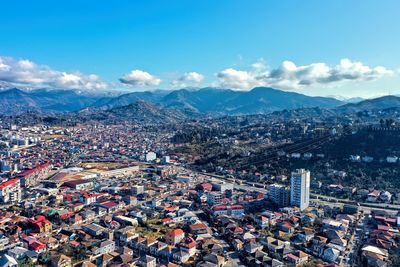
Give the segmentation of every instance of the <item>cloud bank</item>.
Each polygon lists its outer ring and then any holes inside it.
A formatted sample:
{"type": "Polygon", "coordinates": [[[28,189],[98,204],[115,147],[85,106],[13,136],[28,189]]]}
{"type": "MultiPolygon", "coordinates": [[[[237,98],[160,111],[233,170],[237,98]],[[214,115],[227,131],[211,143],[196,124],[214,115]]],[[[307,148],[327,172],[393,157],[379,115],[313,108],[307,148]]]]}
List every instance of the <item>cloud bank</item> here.
{"type": "Polygon", "coordinates": [[[39,65],[29,60],[24,59],[22,60],[17,60],[11,57],[4,57],[0,56],[0,81],[15,84],[20,84],[34,86],[55,87],[53,88],[72,89],[95,90],[101,90],[109,88],[109,84],[101,80],[98,76],[93,74],[87,75],[77,72],[67,72],[55,70],[45,65],[39,65]]]}
{"type": "MultiPolygon", "coordinates": [[[[330,84],[341,85],[347,81],[371,81],[399,72],[380,66],[370,67],[361,62],[348,59],[341,59],[337,65],[330,65],[321,62],[304,65],[297,65],[291,61],[283,61],[278,68],[269,68],[264,59],[260,59],[245,70],[241,70],[234,68],[226,68],[216,74],[217,81],[211,81],[212,86],[242,90],[248,90],[258,86],[267,86],[281,89],[294,90],[319,86],[323,87],[330,84]]],[[[67,72],[53,69],[45,65],[39,65],[32,61],[25,59],[18,60],[11,57],[0,56],[0,88],[6,87],[10,84],[15,86],[46,87],[64,89],[97,90],[113,89],[122,87],[137,88],[149,87],[154,88],[163,82],[160,78],[143,70],[135,69],[122,76],[118,82],[105,82],[99,76],[92,74],[86,75],[79,72],[67,72]]],[[[199,87],[203,85],[206,76],[198,72],[190,71],[172,79],[166,79],[172,88],[180,88],[192,86],[199,87]]]]}
{"type": "Polygon", "coordinates": [[[218,73],[217,76],[220,86],[230,88],[241,90],[245,90],[259,86],[268,86],[285,89],[299,89],[318,84],[322,85],[336,83],[346,81],[362,81],[375,80],[387,75],[393,74],[394,72],[382,66],[370,67],[360,62],[347,59],[343,59],[335,66],[330,66],[325,63],[314,63],[307,65],[297,66],[293,61],[284,61],[277,69],[268,70],[263,62],[258,62],[252,65],[252,69],[248,71],[238,70],[231,68],[226,69],[218,73]]]}

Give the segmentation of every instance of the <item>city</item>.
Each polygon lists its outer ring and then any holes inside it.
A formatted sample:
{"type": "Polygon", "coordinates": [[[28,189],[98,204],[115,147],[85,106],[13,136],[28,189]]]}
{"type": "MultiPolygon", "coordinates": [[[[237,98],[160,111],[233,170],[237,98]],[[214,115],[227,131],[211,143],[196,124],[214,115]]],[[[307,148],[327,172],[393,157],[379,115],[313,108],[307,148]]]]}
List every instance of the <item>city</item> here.
{"type": "Polygon", "coordinates": [[[0,267],[363,267],[400,267],[400,40],[399,1],[331,0],[274,1],[230,0],[173,0],[120,1],[75,0],[43,1],[15,0],[1,2],[0,35],[0,267]]]}
{"type": "MultiPolygon", "coordinates": [[[[112,125],[100,123],[80,124],[68,127],[35,124],[27,127],[31,120],[17,121],[24,127],[9,123],[11,119],[4,117],[1,131],[1,178],[0,188],[2,237],[0,249],[5,252],[0,264],[24,266],[30,264],[49,264],[56,266],[122,266],[132,264],[139,266],[179,265],[214,266],[315,266],[351,266],[365,262],[373,266],[375,262],[387,263],[394,260],[400,219],[399,214],[399,191],[371,190],[338,184],[326,184],[305,168],[293,169],[288,173],[253,173],[234,172],[221,166],[210,172],[202,170],[190,153],[182,153],[182,144],[173,142],[176,138],[165,124],[165,131],[141,124],[112,125]]],[[[286,154],[279,148],[277,154],[289,160],[298,156],[305,167],[314,154],[308,149],[286,154]]],[[[347,177],[345,171],[329,170],[332,177],[347,177]]],[[[319,161],[325,160],[320,154],[319,161]]]]}

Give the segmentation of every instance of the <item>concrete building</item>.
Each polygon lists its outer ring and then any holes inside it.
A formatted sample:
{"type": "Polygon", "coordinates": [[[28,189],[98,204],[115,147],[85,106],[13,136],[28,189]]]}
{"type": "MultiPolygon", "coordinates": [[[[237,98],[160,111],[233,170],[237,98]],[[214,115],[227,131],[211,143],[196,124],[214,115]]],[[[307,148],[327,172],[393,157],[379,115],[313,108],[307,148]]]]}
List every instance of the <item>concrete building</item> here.
{"type": "Polygon", "coordinates": [[[213,207],[213,215],[216,216],[225,215],[230,216],[236,218],[240,218],[244,216],[244,207],[241,205],[236,205],[228,206],[224,205],[221,205],[213,207]]]}
{"type": "Polygon", "coordinates": [[[0,163],[0,172],[10,172],[12,168],[9,162],[5,160],[1,160],[0,163]]]}
{"type": "Polygon", "coordinates": [[[115,251],[116,248],[115,243],[114,241],[110,240],[106,240],[102,242],[101,242],[98,247],[95,247],[91,250],[93,251],[95,255],[101,255],[115,251]]]}
{"type": "Polygon", "coordinates": [[[213,190],[222,192],[223,193],[228,190],[233,190],[234,185],[231,183],[221,182],[223,183],[214,183],[212,184],[213,190]]]}
{"type": "Polygon", "coordinates": [[[223,203],[223,200],[225,197],[222,193],[218,192],[208,192],[207,195],[207,202],[211,205],[218,205],[223,203]]]}
{"type": "Polygon", "coordinates": [[[48,175],[52,167],[51,161],[50,163],[49,161],[30,169],[27,169],[18,174],[17,175],[21,182],[21,186],[24,187],[28,187],[35,186],[48,175]]]}
{"type": "Polygon", "coordinates": [[[77,180],[73,180],[65,182],[64,185],[73,189],[78,190],[89,190],[93,189],[94,184],[92,180],[80,179],[75,179],[77,180]]]}
{"type": "Polygon", "coordinates": [[[132,194],[136,196],[137,195],[144,193],[144,186],[142,185],[134,185],[136,186],[132,186],[132,194]]]}
{"type": "Polygon", "coordinates": [[[170,163],[170,156],[165,156],[163,157],[161,162],[164,164],[166,164],[170,163]]]}
{"type": "Polygon", "coordinates": [[[22,197],[22,193],[19,179],[11,179],[7,181],[0,184],[0,202],[3,203],[8,203],[12,202],[14,203],[18,203],[21,201],[22,197]]]}
{"type": "Polygon", "coordinates": [[[157,154],[151,151],[147,153],[146,152],[145,160],[148,162],[156,160],[157,156],[155,155],[157,154]]]}
{"type": "Polygon", "coordinates": [[[309,206],[310,186],[310,172],[307,170],[303,169],[299,169],[294,172],[292,172],[291,177],[291,185],[290,198],[291,204],[292,206],[296,206],[303,210],[309,206]]]}
{"type": "Polygon", "coordinates": [[[290,205],[290,189],[286,186],[278,184],[273,184],[269,186],[269,193],[268,195],[271,200],[272,201],[280,207],[286,207],[290,205]]]}

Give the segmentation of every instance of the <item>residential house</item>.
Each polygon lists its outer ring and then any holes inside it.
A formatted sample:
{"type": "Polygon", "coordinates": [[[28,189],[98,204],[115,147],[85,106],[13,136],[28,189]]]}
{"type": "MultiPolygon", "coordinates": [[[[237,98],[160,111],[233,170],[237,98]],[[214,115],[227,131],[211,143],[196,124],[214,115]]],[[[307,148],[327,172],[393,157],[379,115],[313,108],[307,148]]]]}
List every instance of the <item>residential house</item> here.
{"type": "Polygon", "coordinates": [[[156,258],[153,257],[149,255],[145,255],[141,257],[140,257],[137,262],[137,266],[144,267],[156,267],[156,258]]]}
{"type": "Polygon", "coordinates": [[[52,257],[51,260],[51,266],[54,267],[70,267],[72,266],[72,262],[71,258],[63,254],[59,253],[58,253],[52,257]]]}
{"type": "Polygon", "coordinates": [[[167,233],[165,237],[166,241],[167,244],[171,245],[175,245],[177,244],[185,238],[185,232],[181,229],[177,228],[179,229],[174,229],[167,233]]]}
{"type": "Polygon", "coordinates": [[[111,240],[105,240],[107,241],[103,241],[92,249],[93,253],[96,255],[100,255],[108,253],[115,251],[115,242],[111,240]]]}
{"type": "Polygon", "coordinates": [[[299,250],[293,253],[289,253],[287,256],[288,266],[299,266],[307,262],[309,258],[309,255],[306,253],[302,251],[299,250]]]}

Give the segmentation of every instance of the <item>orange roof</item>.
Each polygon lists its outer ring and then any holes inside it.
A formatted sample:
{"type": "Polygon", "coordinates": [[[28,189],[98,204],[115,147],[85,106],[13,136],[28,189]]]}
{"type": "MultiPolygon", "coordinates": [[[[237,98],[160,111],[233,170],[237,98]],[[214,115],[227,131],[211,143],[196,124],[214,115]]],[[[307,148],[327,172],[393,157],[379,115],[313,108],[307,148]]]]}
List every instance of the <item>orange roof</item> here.
{"type": "Polygon", "coordinates": [[[205,224],[201,223],[196,223],[198,224],[194,224],[190,225],[190,228],[194,230],[195,229],[200,229],[207,228],[207,226],[205,224]]]}
{"type": "Polygon", "coordinates": [[[172,237],[174,237],[178,236],[183,235],[185,234],[183,230],[178,228],[179,229],[174,229],[169,232],[168,235],[172,237]]]}

